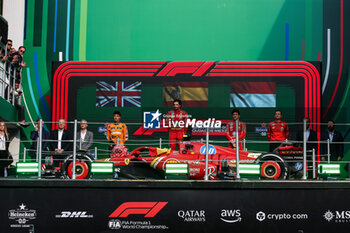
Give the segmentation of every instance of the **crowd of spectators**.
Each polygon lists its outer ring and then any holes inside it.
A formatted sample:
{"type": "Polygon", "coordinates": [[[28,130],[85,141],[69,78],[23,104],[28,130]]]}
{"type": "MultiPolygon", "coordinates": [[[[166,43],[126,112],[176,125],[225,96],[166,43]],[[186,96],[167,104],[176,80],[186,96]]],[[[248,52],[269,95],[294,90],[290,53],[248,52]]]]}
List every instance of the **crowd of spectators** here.
{"type": "Polygon", "coordinates": [[[20,46],[17,51],[16,49],[12,47],[13,43],[12,40],[8,39],[7,42],[6,47],[5,49],[1,49],[0,56],[1,62],[6,63],[6,71],[8,75],[11,74],[15,76],[15,79],[21,81],[21,76],[22,68],[26,66],[26,64],[23,60],[23,56],[26,50],[25,46],[20,46]]]}
{"type": "Polygon", "coordinates": [[[22,68],[26,66],[26,64],[23,60],[23,56],[26,50],[24,46],[19,47],[18,52],[14,47],[13,49],[13,44],[12,40],[8,39],[7,43],[5,48],[0,50],[0,57],[1,61],[4,65],[3,66],[6,76],[6,80],[3,80],[3,85],[5,85],[4,97],[11,103],[13,103],[18,112],[18,126],[23,127],[28,127],[29,123],[25,122],[25,115],[24,108],[21,104],[21,99],[23,91],[21,86],[22,80],[22,68]]]}

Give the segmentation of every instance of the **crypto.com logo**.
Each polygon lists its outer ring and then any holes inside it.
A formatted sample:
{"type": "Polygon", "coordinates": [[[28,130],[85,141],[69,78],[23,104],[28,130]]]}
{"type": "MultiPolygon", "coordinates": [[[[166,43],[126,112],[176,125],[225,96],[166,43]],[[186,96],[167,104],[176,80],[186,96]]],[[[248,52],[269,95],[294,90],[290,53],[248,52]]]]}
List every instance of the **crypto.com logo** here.
{"type": "Polygon", "coordinates": [[[256,214],[256,219],[260,221],[264,221],[266,217],[266,214],[263,212],[261,211],[256,214]]]}
{"type": "Polygon", "coordinates": [[[120,217],[118,218],[127,217],[130,215],[138,215],[143,214],[145,218],[146,217],[151,218],[155,216],[168,202],[126,202],[122,204],[108,217],[113,218],[115,218],[120,217]]]}

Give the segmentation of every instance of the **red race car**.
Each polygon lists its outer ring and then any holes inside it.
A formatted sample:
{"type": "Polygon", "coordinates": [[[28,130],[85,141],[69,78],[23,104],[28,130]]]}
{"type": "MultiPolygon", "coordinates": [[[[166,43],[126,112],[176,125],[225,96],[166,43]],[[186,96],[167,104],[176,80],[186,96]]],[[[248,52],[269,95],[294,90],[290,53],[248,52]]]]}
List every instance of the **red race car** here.
{"type": "MultiPolygon", "coordinates": [[[[199,180],[204,179],[205,173],[205,157],[207,148],[205,143],[200,142],[182,141],[180,145],[179,151],[173,151],[165,148],[151,147],[145,146],[137,148],[129,153],[126,147],[122,146],[115,146],[109,158],[101,159],[97,159],[96,162],[113,162],[115,166],[116,177],[120,178],[135,179],[165,179],[164,172],[166,163],[187,163],[189,166],[189,179],[195,179],[199,180]]],[[[268,179],[287,179],[288,177],[299,178],[302,176],[303,164],[303,147],[294,147],[292,144],[283,144],[274,151],[269,153],[256,153],[239,150],[239,157],[240,163],[260,163],[261,167],[261,177],[268,179]]],[[[235,179],[236,175],[236,150],[230,148],[209,144],[208,153],[208,178],[213,180],[218,179],[235,179]]],[[[76,164],[76,179],[84,179],[90,177],[90,164],[93,160],[87,155],[78,153],[76,164]]],[[[64,160],[60,169],[62,175],[66,178],[72,178],[72,154],[64,160]]]]}
{"type": "MultiPolygon", "coordinates": [[[[205,173],[205,157],[207,148],[205,143],[185,141],[180,144],[179,151],[173,151],[169,149],[163,149],[156,147],[148,147],[146,146],[137,148],[128,154],[124,146],[116,146],[113,151],[110,158],[96,160],[103,162],[108,161],[114,163],[117,174],[119,178],[146,179],[164,179],[165,163],[187,163],[189,166],[189,179],[204,179],[205,173]]],[[[302,156],[303,151],[301,147],[296,147],[289,145],[280,147],[272,153],[255,153],[239,150],[239,157],[240,163],[261,163],[261,176],[270,179],[285,179],[294,173],[300,173],[302,170],[302,156]]],[[[229,178],[235,178],[236,156],[236,150],[229,148],[210,144],[208,150],[209,157],[208,168],[208,179],[229,178]]]]}

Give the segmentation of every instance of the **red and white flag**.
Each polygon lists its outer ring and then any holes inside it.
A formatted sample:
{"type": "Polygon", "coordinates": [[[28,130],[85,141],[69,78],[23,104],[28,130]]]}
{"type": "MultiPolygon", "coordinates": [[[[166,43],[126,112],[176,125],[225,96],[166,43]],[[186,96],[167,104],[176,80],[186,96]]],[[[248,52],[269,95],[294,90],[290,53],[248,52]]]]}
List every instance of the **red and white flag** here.
{"type": "Polygon", "coordinates": [[[231,82],[230,101],[230,107],[245,108],[276,108],[276,82],[231,82]]]}

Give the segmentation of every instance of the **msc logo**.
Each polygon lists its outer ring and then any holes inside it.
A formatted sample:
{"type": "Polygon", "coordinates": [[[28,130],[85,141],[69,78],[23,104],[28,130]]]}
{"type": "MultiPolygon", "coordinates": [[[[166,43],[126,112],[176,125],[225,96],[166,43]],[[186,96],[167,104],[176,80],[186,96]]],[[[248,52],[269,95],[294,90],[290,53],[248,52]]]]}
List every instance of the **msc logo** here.
{"type": "Polygon", "coordinates": [[[333,221],[337,223],[350,223],[350,210],[340,210],[332,211],[328,210],[324,213],[323,217],[329,222],[333,221]]]}
{"type": "Polygon", "coordinates": [[[329,222],[333,219],[335,215],[329,210],[325,212],[323,216],[324,216],[325,219],[329,222]]]}
{"type": "Polygon", "coordinates": [[[128,217],[130,215],[136,215],[143,214],[144,216],[145,217],[152,218],[169,202],[126,202],[122,204],[108,217],[113,218],[115,218],[120,217],[120,218],[124,217],[128,217]]]}
{"type": "Polygon", "coordinates": [[[156,112],[144,112],[143,115],[143,127],[146,129],[157,129],[161,128],[160,118],[161,114],[158,109],[156,112]]]}

